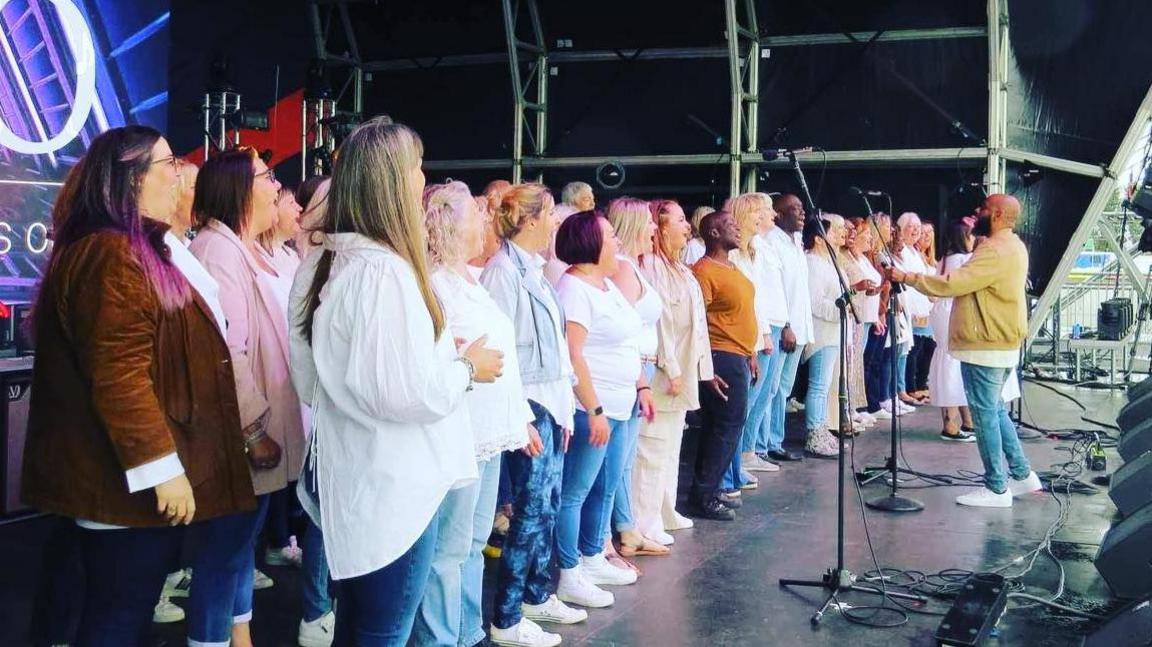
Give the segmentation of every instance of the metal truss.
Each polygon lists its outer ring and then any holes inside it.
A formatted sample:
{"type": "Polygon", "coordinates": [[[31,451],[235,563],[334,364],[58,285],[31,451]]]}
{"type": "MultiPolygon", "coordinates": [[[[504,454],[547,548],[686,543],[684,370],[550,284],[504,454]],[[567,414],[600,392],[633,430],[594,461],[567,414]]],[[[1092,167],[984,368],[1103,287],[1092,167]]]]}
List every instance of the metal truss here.
{"type": "MultiPolygon", "coordinates": [[[[512,155],[512,183],[518,183],[522,181],[524,153],[524,135],[528,136],[531,157],[541,157],[546,153],[548,84],[549,69],[548,56],[539,9],[536,0],[502,0],[503,15],[507,49],[507,59],[511,75],[514,105],[512,155]],[[520,38],[521,17],[525,12],[528,18],[530,33],[527,39],[520,38]],[[534,99],[528,98],[534,92],[534,99]]],[[[536,180],[542,180],[542,174],[536,180]]]]}
{"type": "MultiPolygon", "coordinates": [[[[743,155],[758,156],[760,36],[754,0],[725,0],[729,68],[731,85],[731,121],[729,142],[730,195],[735,196],[741,192],[741,175],[743,155]],[[743,21],[740,15],[743,7],[743,21]]],[[[756,190],[757,170],[753,167],[748,169],[744,182],[744,191],[756,190]]]]}
{"type": "Polygon", "coordinates": [[[330,69],[340,69],[346,72],[343,88],[335,97],[306,95],[302,103],[301,147],[301,179],[328,171],[336,144],[332,121],[340,110],[339,102],[350,85],[352,92],[350,112],[357,115],[363,115],[363,85],[365,73],[354,28],[348,10],[349,2],[328,0],[309,0],[308,12],[313,34],[314,57],[330,69]],[[330,38],[334,29],[340,30],[347,49],[346,53],[333,53],[330,49],[330,38]]]}

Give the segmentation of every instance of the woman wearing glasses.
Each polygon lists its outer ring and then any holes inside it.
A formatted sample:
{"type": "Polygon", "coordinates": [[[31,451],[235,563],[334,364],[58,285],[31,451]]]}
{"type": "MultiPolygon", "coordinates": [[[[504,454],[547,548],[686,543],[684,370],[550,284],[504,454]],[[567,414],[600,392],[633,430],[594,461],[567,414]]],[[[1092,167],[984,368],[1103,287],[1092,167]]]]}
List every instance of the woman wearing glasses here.
{"type": "Polygon", "coordinates": [[[178,166],[166,141],[152,128],[132,126],[110,130],[96,138],[67,178],[54,207],[54,246],[37,300],[35,323],[38,345],[24,459],[23,499],[38,509],[75,519],[87,578],[82,616],[74,644],[147,645],[148,624],[166,575],[178,558],[182,534],[173,525],[202,526],[255,507],[242,448],[232,375],[219,369],[230,357],[222,332],[223,318],[214,304],[211,281],[186,269],[197,264],[165,226],[175,210],[179,185],[178,166]]]}
{"type": "Polygon", "coordinates": [[[253,468],[252,481],[258,500],[258,511],[212,521],[191,534],[193,577],[187,618],[190,643],[201,645],[250,645],[255,539],[267,510],[269,494],[282,490],[299,476],[305,447],[300,402],[293,387],[288,364],[288,324],[281,290],[275,287],[284,280],[260,250],[258,239],[276,225],[279,188],[273,172],[251,149],[243,148],[220,153],[203,164],[197,182],[193,211],[202,226],[190,249],[220,286],[220,301],[228,323],[226,332],[238,397],[244,444],[253,468]]]}

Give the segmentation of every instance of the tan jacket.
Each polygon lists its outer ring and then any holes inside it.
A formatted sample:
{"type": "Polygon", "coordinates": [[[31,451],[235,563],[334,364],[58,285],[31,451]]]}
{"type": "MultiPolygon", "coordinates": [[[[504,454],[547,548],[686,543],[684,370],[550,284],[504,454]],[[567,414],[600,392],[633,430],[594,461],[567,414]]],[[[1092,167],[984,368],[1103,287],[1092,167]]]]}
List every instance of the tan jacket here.
{"type": "Polygon", "coordinates": [[[691,270],[682,264],[678,269],[670,268],[663,261],[647,255],[641,269],[661,297],[663,310],[658,326],[657,371],[652,381],[652,394],[658,411],[689,411],[700,408],[698,382],[713,379],[713,369],[705,307],[699,286],[691,270]],[[678,396],[671,396],[666,392],[671,379],[682,378],[682,390],[678,396]]]}
{"type": "Polygon", "coordinates": [[[288,326],[287,317],[256,261],[236,235],[224,224],[212,219],[197,235],[190,246],[190,250],[220,285],[219,299],[228,323],[226,339],[232,355],[241,422],[246,427],[268,410],[272,411],[266,433],[282,447],[282,457],[278,467],[268,470],[253,470],[252,477],[256,494],[266,494],[283,488],[290,482],[298,479],[302,467],[305,442],[300,403],[292,383],[289,369],[288,326]]]}
{"type": "Polygon", "coordinates": [[[88,234],[57,256],[42,286],[41,306],[35,314],[37,348],[23,468],[23,500],[41,510],[101,523],[135,527],[166,526],[166,520],[158,513],[152,488],[129,494],[125,472],[175,452],[193,489],[197,521],[255,508],[244,450],[229,350],[206,303],[193,291],[193,302],[174,312],[163,311],[150,282],[135,259],[126,234],[108,231],[88,234]]]}
{"type": "Polygon", "coordinates": [[[1027,316],[1025,290],[1028,267],[1028,252],[1022,241],[1011,231],[1003,230],[980,244],[967,264],[944,276],[910,274],[907,283],[922,292],[935,297],[954,297],[949,329],[949,347],[955,350],[1018,350],[1027,335],[1027,316]]]}

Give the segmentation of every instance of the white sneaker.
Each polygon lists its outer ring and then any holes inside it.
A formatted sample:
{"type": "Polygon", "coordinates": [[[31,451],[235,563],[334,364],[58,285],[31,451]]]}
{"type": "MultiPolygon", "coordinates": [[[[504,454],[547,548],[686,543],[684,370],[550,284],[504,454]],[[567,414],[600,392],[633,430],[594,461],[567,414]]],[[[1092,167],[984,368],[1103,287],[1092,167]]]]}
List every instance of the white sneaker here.
{"type": "Polygon", "coordinates": [[[631,569],[618,568],[607,561],[605,556],[602,552],[592,557],[580,556],[580,572],[582,577],[593,585],[629,585],[635,583],[638,578],[637,573],[631,569]]]}
{"type": "Polygon", "coordinates": [[[666,546],[672,546],[675,542],[674,537],[666,531],[657,529],[642,533],[644,536],[661,545],[666,546]]]}
{"type": "Polygon", "coordinates": [[[335,613],[331,611],[315,620],[308,622],[301,620],[299,627],[297,643],[302,647],[329,647],[333,642],[335,623],[335,613]]]}
{"type": "Polygon", "coordinates": [[[152,622],[160,624],[165,624],[179,622],[185,619],[185,611],[180,607],[169,600],[167,596],[162,596],[155,607],[152,622]]]}
{"type": "Polygon", "coordinates": [[[806,406],[795,398],[789,398],[786,405],[786,409],[788,413],[796,413],[804,410],[806,406]]]}
{"type": "Polygon", "coordinates": [[[265,590],[274,586],[274,581],[268,576],[258,569],[255,569],[253,579],[253,590],[265,590]]]}
{"type": "Polygon", "coordinates": [[[901,407],[893,407],[893,401],[889,400],[881,402],[881,410],[892,416],[904,416],[907,412],[901,407]]]}
{"type": "Polygon", "coordinates": [[[279,549],[270,548],[265,551],[265,563],[270,566],[291,566],[300,567],[302,560],[302,550],[298,547],[295,535],[289,538],[289,545],[279,549]]]}
{"type": "Polygon", "coordinates": [[[882,408],[875,412],[870,412],[869,415],[873,417],[877,421],[887,420],[891,420],[892,416],[891,412],[883,408],[882,408]]]}
{"type": "Polygon", "coordinates": [[[518,624],[506,629],[502,629],[492,626],[490,632],[490,639],[494,644],[515,647],[553,647],[560,644],[563,639],[560,635],[544,631],[540,626],[524,616],[518,624]]]}
{"type": "Polygon", "coordinates": [[[910,405],[903,402],[897,402],[898,411],[899,410],[906,414],[915,412],[917,410],[915,406],[910,405]]]}
{"type": "Polygon", "coordinates": [[[570,569],[561,569],[556,595],[562,601],[590,608],[601,608],[611,606],[614,602],[614,596],[611,592],[601,589],[584,578],[581,572],[581,566],[570,569]]]}
{"type": "Polygon", "coordinates": [[[776,464],[761,458],[753,452],[747,452],[742,455],[741,465],[744,470],[750,472],[776,472],[780,471],[780,467],[776,464]]]}
{"type": "Polygon", "coordinates": [[[869,426],[873,426],[878,422],[878,418],[870,413],[862,411],[863,412],[859,412],[860,420],[864,425],[869,426]]]}
{"type": "Polygon", "coordinates": [[[191,583],[191,569],[182,569],[166,576],[166,580],[163,588],[162,597],[170,598],[181,597],[188,597],[191,583]]]}
{"type": "Polygon", "coordinates": [[[544,603],[537,605],[522,603],[521,609],[523,617],[538,622],[547,622],[559,624],[575,624],[587,620],[588,614],[584,609],[575,609],[566,605],[555,595],[551,595],[544,603]]]}
{"type": "Polygon", "coordinates": [[[1043,489],[1043,485],[1035,471],[1030,471],[1029,475],[1023,480],[1008,479],[1008,485],[1009,491],[1013,497],[1017,497],[1034,492],[1039,491],[1043,489]]]}
{"type": "Polygon", "coordinates": [[[1008,508],[1012,506],[1013,498],[1011,491],[1007,490],[1003,493],[998,494],[985,487],[981,487],[966,494],[957,497],[956,502],[961,505],[976,507],[985,507],[1008,508]]]}
{"type": "Polygon", "coordinates": [[[684,516],[678,513],[673,513],[675,516],[671,523],[665,520],[664,529],[670,532],[679,530],[690,529],[694,527],[694,521],[690,518],[684,516]]]}

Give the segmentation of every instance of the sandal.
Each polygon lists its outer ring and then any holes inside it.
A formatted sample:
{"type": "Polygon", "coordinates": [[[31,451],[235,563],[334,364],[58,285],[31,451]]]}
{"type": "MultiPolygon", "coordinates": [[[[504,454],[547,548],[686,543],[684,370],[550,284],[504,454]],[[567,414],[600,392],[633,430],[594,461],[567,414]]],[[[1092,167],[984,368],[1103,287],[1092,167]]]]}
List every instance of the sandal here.
{"type": "Polygon", "coordinates": [[[640,544],[631,544],[627,543],[621,538],[619,551],[619,555],[623,557],[652,556],[666,556],[671,553],[671,549],[642,535],[640,544]]]}
{"type": "Polygon", "coordinates": [[[613,567],[621,569],[634,571],[638,576],[643,575],[641,569],[631,562],[625,559],[619,554],[615,552],[605,553],[605,558],[613,567]]]}

